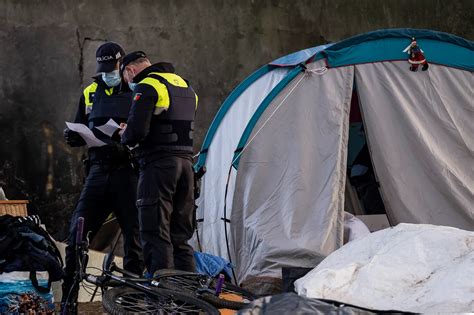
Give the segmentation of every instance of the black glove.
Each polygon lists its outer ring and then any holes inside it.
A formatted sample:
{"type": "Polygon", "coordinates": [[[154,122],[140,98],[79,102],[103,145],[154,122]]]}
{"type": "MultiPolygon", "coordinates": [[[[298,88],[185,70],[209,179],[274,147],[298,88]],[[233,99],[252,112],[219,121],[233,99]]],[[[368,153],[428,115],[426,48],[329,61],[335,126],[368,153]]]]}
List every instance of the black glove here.
{"type": "Polygon", "coordinates": [[[78,133],[67,128],[64,131],[64,138],[67,144],[71,146],[72,147],[78,147],[86,145],[86,143],[85,141],[78,133]]]}
{"type": "Polygon", "coordinates": [[[119,143],[121,142],[121,135],[120,137],[119,133],[121,129],[118,129],[112,134],[111,139],[116,142],[119,143]]]}

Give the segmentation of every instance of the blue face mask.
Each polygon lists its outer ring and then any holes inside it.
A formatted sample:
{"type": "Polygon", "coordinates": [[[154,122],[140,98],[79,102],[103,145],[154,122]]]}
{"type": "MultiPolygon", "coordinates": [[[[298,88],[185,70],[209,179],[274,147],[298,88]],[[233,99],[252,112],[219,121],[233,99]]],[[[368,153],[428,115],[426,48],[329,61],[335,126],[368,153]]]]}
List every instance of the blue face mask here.
{"type": "Polygon", "coordinates": [[[106,73],[102,73],[102,79],[105,83],[107,85],[110,87],[114,87],[119,85],[121,81],[119,70],[114,70],[114,71],[106,73]]]}
{"type": "Polygon", "coordinates": [[[137,84],[137,83],[132,82],[128,82],[129,88],[133,91],[135,88],[137,84]]]}

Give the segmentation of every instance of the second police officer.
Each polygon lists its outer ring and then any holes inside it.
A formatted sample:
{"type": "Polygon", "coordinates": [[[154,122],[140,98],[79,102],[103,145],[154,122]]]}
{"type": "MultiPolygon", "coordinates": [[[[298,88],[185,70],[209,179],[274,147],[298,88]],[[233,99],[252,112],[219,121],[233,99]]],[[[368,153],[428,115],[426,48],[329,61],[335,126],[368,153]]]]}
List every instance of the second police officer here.
{"type": "Polygon", "coordinates": [[[187,243],[194,231],[194,174],[192,166],[194,120],[198,98],[188,81],[176,74],[172,64],[163,62],[152,65],[144,52],[138,51],[129,54],[125,57],[121,67],[124,79],[130,86],[133,91],[133,102],[129,118],[122,136],[122,143],[132,146],[139,145],[134,151],[140,165],[137,204],[139,209],[140,231],[147,276],[152,276],[156,270],[164,268],[196,271],[192,247],[187,243]]]}

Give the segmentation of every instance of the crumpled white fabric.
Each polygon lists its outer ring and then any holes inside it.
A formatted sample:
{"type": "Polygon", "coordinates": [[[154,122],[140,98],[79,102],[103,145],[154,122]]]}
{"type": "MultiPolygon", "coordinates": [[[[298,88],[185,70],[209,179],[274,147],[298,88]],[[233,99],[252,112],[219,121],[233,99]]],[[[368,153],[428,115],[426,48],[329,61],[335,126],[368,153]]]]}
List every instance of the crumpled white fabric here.
{"type": "Polygon", "coordinates": [[[367,308],[381,310],[395,310],[426,313],[439,312],[472,312],[474,308],[474,232],[449,227],[429,225],[400,224],[396,227],[375,232],[365,237],[349,243],[330,255],[308,274],[295,282],[295,289],[298,294],[309,297],[334,300],[367,308]]]}

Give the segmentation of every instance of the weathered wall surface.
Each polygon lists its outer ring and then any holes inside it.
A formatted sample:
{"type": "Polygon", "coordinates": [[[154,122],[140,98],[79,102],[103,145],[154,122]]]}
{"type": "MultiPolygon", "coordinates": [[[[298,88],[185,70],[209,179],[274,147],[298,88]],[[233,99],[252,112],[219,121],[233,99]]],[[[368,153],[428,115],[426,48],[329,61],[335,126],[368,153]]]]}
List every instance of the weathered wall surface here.
{"type": "Polygon", "coordinates": [[[38,212],[58,238],[64,237],[68,219],[82,184],[81,150],[68,148],[62,140],[64,121],[73,119],[78,99],[83,87],[89,82],[94,70],[95,49],[106,39],[121,43],[127,51],[142,49],[148,53],[152,61],[172,61],[179,73],[190,80],[200,97],[200,106],[197,121],[197,136],[199,144],[220,104],[237,83],[263,64],[291,52],[331,41],[336,41],[356,34],[381,28],[404,27],[433,29],[451,33],[474,40],[474,5],[472,0],[447,1],[435,0],[397,0],[375,1],[363,0],[301,1],[167,0],[123,0],[119,1],[65,0],[1,0],[0,5],[0,181],[10,199],[30,199],[30,212],[38,212]]]}

